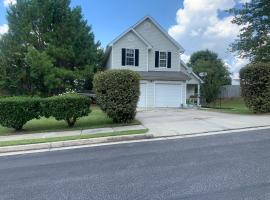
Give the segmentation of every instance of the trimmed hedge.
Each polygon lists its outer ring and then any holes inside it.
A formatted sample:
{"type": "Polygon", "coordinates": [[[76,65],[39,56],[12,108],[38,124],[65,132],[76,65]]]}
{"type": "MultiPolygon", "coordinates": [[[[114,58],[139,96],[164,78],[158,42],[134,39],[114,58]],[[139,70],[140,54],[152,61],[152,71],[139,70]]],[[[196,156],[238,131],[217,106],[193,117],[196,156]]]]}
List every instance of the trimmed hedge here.
{"type": "Polygon", "coordinates": [[[39,118],[41,109],[40,104],[40,98],[22,97],[8,97],[6,98],[0,98],[0,123],[1,125],[9,128],[13,128],[16,130],[21,130],[24,125],[25,124],[29,121],[36,118],[39,118]]]}
{"type": "Polygon", "coordinates": [[[91,102],[89,98],[75,94],[67,94],[63,95],[55,96],[44,99],[43,98],[41,105],[42,105],[43,115],[44,116],[48,118],[53,117],[57,120],[65,120],[67,123],[69,127],[73,127],[79,117],[87,116],[90,112],[90,104],[91,102]]]}
{"type": "Polygon", "coordinates": [[[49,117],[54,117],[58,120],[65,120],[69,127],[73,127],[79,117],[87,116],[90,111],[90,99],[76,94],[65,94],[67,95],[53,96],[55,97],[46,98],[20,97],[14,97],[0,98],[0,123],[1,125],[9,128],[13,128],[17,130],[21,130],[26,123],[31,120],[42,116],[49,117]]]}
{"type": "Polygon", "coordinates": [[[138,73],[130,70],[108,70],[110,71],[101,72],[95,75],[93,81],[94,89],[96,94],[97,102],[100,106],[103,111],[111,118],[112,118],[115,123],[127,123],[131,121],[135,118],[136,112],[137,103],[139,98],[140,91],[139,86],[139,82],[140,78],[138,73]]]}
{"type": "Polygon", "coordinates": [[[270,63],[258,63],[256,64],[252,64],[248,65],[240,70],[240,77],[241,81],[242,95],[247,106],[251,110],[256,113],[263,113],[270,112],[270,63]]]}

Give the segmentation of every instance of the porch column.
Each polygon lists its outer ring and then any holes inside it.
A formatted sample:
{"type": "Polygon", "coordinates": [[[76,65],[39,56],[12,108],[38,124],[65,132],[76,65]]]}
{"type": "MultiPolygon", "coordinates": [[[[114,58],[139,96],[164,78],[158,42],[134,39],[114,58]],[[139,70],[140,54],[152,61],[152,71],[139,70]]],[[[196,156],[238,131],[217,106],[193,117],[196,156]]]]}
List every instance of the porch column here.
{"type": "Polygon", "coordinates": [[[197,87],[198,91],[197,89],[197,106],[200,106],[200,84],[198,84],[197,87]]]}

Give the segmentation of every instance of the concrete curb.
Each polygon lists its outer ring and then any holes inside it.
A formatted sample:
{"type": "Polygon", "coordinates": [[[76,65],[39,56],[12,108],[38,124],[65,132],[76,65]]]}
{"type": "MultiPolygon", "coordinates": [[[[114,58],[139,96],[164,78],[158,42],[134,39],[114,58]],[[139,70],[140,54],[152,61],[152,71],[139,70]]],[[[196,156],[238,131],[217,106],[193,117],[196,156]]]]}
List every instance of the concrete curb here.
{"type": "Polygon", "coordinates": [[[7,153],[13,153],[26,151],[45,150],[52,150],[60,148],[76,146],[80,146],[96,144],[103,143],[117,142],[126,141],[136,140],[147,139],[153,138],[153,135],[149,134],[135,134],[133,135],[126,135],[118,136],[104,137],[88,139],[73,140],[67,141],[54,142],[46,143],[35,144],[23,145],[14,146],[0,147],[0,154],[7,153]]]}
{"type": "Polygon", "coordinates": [[[137,142],[157,141],[161,140],[182,139],[186,138],[206,136],[223,134],[230,133],[234,133],[246,131],[260,130],[265,129],[270,129],[270,126],[258,126],[256,127],[252,127],[235,129],[231,129],[216,131],[203,132],[191,134],[174,135],[162,136],[155,136],[149,132],[145,134],[124,135],[120,136],[100,137],[101,138],[84,139],[76,140],[64,141],[45,143],[25,145],[11,146],[4,147],[0,147],[0,156],[14,155],[28,153],[33,153],[50,151],[66,149],[70,149],[88,147],[98,145],[96,146],[103,145],[109,145],[122,143],[137,142]]]}

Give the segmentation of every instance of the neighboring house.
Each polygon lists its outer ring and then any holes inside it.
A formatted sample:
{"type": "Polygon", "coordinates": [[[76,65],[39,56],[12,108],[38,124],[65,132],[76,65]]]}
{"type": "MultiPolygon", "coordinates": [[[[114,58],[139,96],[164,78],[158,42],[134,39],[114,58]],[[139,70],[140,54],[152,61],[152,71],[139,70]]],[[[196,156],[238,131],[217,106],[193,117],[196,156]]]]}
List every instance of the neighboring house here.
{"type": "MultiPolygon", "coordinates": [[[[199,97],[201,79],[193,73],[191,69],[181,60],[180,56],[185,50],[170,36],[167,33],[153,18],[146,16],[133,26],[110,43],[107,47],[105,55],[105,65],[106,69],[128,69],[136,71],[141,75],[140,88],[140,98],[138,103],[138,107],[182,107],[186,106],[187,101],[191,96],[195,96],[199,97]]],[[[199,105],[199,98],[197,98],[195,103],[199,105]]]]}

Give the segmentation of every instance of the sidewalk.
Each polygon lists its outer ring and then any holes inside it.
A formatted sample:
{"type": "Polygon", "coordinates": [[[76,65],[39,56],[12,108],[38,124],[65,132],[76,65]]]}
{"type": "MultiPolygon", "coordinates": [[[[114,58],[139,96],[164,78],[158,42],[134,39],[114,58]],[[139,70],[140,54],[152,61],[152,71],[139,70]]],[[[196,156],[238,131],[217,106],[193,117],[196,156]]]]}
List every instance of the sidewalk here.
{"type": "Polygon", "coordinates": [[[67,136],[75,136],[91,134],[103,133],[107,133],[123,131],[138,130],[147,129],[142,125],[133,125],[131,126],[112,127],[106,128],[89,129],[83,130],[66,131],[52,132],[38,133],[26,134],[14,135],[4,136],[0,136],[0,142],[4,141],[19,140],[35,139],[44,138],[62,137],[67,136]]]}

